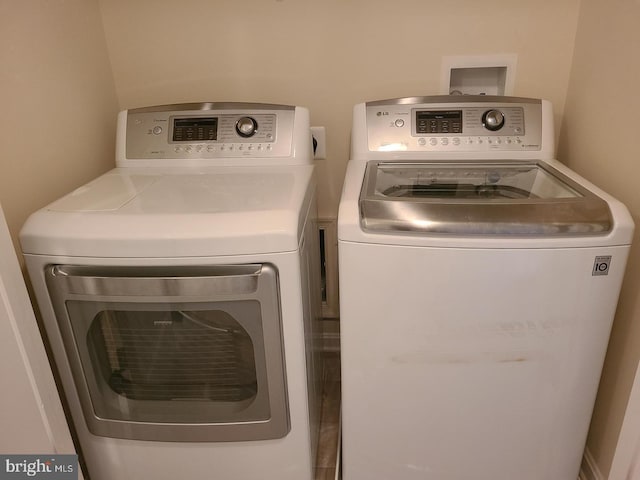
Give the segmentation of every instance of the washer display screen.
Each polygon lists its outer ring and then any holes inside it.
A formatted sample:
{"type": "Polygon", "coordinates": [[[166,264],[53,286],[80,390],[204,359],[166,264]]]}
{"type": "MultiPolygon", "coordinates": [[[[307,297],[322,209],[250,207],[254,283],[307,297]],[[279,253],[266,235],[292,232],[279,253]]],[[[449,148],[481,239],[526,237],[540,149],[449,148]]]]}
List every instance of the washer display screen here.
{"type": "Polygon", "coordinates": [[[197,118],[192,118],[174,119],[173,126],[173,135],[172,140],[177,142],[184,141],[213,141],[217,140],[217,135],[218,117],[199,117],[197,118]]]}
{"type": "Polygon", "coordinates": [[[457,110],[453,111],[416,111],[416,134],[431,134],[435,133],[444,134],[458,134],[462,133],[462,110],[457,110]]]}

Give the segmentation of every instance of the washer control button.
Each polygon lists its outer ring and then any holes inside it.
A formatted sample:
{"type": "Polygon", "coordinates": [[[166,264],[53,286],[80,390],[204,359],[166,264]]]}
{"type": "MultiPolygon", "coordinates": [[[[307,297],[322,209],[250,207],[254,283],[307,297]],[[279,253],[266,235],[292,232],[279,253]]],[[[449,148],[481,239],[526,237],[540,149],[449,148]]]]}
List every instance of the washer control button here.
{"type": "Polygon", "coordinates": [[[435,138],[431,138],[429,141],[430,145],[434,146],[438,144],[438,140],[435,138]]]}
{"type": "Polygon", "coordinates": [[[406,122],[402,119],[398,119],[394,121],[396,127],[403,127],[405,123],[406,122]]]}
{"type": "Polygon", "coordinates": [[[251,117],[246,116],[240,118],[236,123],[235,127],[236,131],[241,137],[246,138],[252,137],[257,131],[258,125],[256,120],[251,117]]]}
{"type": "Polygon", "coordinates": [[[491,131],[495,131],[499,130],[504,126],[505,120],[504,114],[500,110],[492,109],[485,112],[482,117],[482,123],[485,128],[491,131]]]}
{"type": "Polygon", "coordinates": [[[152,129],[152,133],[155,135],[158,135],[162,133],[163,130],[161,126],[156,126],[152,129]]]}

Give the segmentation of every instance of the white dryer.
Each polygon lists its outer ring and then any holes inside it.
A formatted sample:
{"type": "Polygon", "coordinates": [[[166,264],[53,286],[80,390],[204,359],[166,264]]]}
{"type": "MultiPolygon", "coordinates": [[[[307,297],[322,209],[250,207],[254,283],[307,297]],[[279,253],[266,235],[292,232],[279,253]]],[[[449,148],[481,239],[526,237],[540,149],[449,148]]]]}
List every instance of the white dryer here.
{"type": "Polygon", "coordinates": [[[626,207],[555,160],[551,104],[544,100],[482,96],[409,98],[360,104],[354,108],[352,149],[339,210],[338,231],[341,298],[343,473],[344,480],[392,479],[397,480],[574,480],[578,473],[634,226],[626,207]]]}
{"type": "Polygon", "coordinates": [[[118,117],[116,168],[30,216],[20,235],[25,258],[86,466],[91,480],[257,479],[312,480],[316,453],[320,402],[317,322],[320,310],[319,262],[314,173],[308,112],[305,108],[262,104],[206,103],[162,106],[124,111],[118,117]]]}

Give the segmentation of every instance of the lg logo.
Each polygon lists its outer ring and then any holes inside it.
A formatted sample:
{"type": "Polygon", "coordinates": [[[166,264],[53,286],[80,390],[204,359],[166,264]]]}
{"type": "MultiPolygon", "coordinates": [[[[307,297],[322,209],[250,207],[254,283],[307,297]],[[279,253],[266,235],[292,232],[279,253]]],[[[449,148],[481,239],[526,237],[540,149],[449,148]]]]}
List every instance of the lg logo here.
{"type": "Polygon", "coordinates": [[[597,276],[608,275],[610,264],[612,257],[610,256],[596,256],[595,259],[592,272],[592,276],[597,276]]]}

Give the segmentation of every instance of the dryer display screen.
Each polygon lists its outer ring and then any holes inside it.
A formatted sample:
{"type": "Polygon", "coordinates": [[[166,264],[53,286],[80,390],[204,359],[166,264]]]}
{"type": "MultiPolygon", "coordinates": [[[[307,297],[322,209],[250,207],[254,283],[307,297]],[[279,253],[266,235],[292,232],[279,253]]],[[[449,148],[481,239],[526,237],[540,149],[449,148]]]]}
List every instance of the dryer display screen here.
{"type": "Polygon", "coordinates": [[[453,111],[416,111],[416,134],[431,134],[435,133],[442,134],[458,134],[462,133],[462,110],[457,110],[453,111]]]}
{"type": "Polygon", "coordinates": [[[177,142],[184,141],[213,141],[217,140],[217,135],[218,117],[200,117],[196,118],[174,119],[172,140],[177,142]]]}

